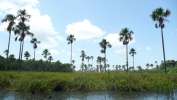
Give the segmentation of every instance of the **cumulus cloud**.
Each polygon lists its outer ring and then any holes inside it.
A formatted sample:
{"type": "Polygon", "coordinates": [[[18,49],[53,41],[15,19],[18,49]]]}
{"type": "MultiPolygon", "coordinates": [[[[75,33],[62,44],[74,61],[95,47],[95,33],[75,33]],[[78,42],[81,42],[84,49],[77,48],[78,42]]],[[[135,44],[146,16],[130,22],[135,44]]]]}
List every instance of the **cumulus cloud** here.
{"type": "MultiPolygon", "coordinates": [[[[39,0],[0,0],[0,12],[1,16],[3,16],[8,13],[15,14],[16,14],[19,9],[26,9],[28,14],[32,15],[31,16],[29,24],[31,26],[31,30],[35,35],[41,42],[40,46],[38,46],[42,49],[47,48],[52,51],[55,51],[55,52],[52,53],[57,54],[59,53],[56,53],[56,48],[57,48],[59,42],[62,38],[60,37],[58,33],[55,29],[53,25],[52,20],[49,15],[45,14],[42,14],[39,8],[38,9],[39,4],[39,0]]],[[[4,31],[5,25],[6,24],[1,24],[0,27],[0,31],[4,31]]]]}
{"type": "Polygon", "coordinates": [[[110,44],[114,47],[122,46],[122,44],[119,40],[119,36],[118,33],[111,33],[106,36],[105,37],[106,40],[110,42],[110,44]]]}
{"type": "Polygon", "coordinates": [[[100,37],[105,33],[102,29],[95,25],[90,22],[89,20],[85,19],[85,20],[78,22],[73,23],[66,26],[66,32],[67,34],[71,34],[75,35],[76,38],[80,40],[83,40],[96,38],[100,37]]]}
{"type": "MultiPolygon", "coordinates": [[[[104,37],[107,41],[109,41],[111,45],[114,47],[118,47],[119,48],[121,48],[123,45],[122,42],[119,41],[120,36],[119,36],[119,33],[110,33],[104,37]]],[[[135,39],[133,38],[133,40],[129,43],[132,44],[135,43],[135,39]]],[[[134,37],[134,36],[133,36],[134,37]]]]}

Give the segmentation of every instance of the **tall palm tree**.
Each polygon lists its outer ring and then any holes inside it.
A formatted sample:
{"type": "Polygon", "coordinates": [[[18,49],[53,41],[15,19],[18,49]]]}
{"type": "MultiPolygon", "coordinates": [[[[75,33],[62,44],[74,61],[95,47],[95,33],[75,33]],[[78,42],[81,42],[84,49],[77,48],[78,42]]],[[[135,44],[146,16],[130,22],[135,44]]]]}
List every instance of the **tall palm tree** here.
{"type": "Polygon", "coordinates": [[[148,62],[146,65],[146,69],[148,70],[150,66],[150,64],[148,62]]]}
{"type": "Polygon", "coordinates": [[[6,55],[8,59],[10,46],[11,37],[11,33],[15,24],[15,21],[16,17],[15,16],[11,14],[7,14],[2,21],[3,22],[8,22],[8,25],[6,29],[9,33],[8,46],[7,51],[7,55],[6,55]]]}
{"type": "Polygon", "coordinates": [[[77,39],[73,36],[75,35],[70,34],[67,38],[68,44],[72,45],[71,46],[71,51],[70,62],[72,65],[72,46],[73,42],[77,39]]]}
{"type": "Polygon", "coordinates": [[[167,21],[166,17],[167,18],[170,14],[170,11],[169,10],[165,10],[162,8],[158,8],[154,10],[151,15],[152,20],[155,22],[155,26],[156,28],[160,28],[161,32],[162,43],[163,55],[164,64],[165,72],[167,72],[166,65],[165,48],[164,44],[165,46],[164,41],[163,30],[165,26],[165,21],[167,21]]]}
{"type": "Polygon", "coordinates": [[[129,42],[134,38],[132,36],[133,32],[134,31],[132,31],[127,28],[123,28],[119,34],[120,36],[119,40],[124,43],[122,44],[126,46],[126,61],[127,73],[128,71],[128,46],[129,42]]]}
{"type": "Polygon", "coordinates": [[[132,56],[133,60],[133,69],[134,67],[134,57],[136,54],[136,50],[133,48],[131,48],[129,54],[132,56]]]}
{"type": "Polygon", "coordinates": [[[50,55],[48,58],[48,60],[50,63],[53,59],[54,58],[50,55]]]}
{"type": "Polygon", "coordinates": [[[89,57],[91,56],[86,56],[87,63],[86,70],[87,72],[90,66],[89,62],[91,58],[89,57]]]}
{"type": "Polygon", "coordinates": [[[30,41],[33,45],[34,53],[34,58],[33,58],[35,61],[35,56],[36,50],[38,46],[36,45],[40,43],[41,42],[36,39],[38,38],[32,38],[32,40],[30,41]]]}
{"type": "Polygon", "coordinates": [[[25,51],[24,56],[26,59],[27,61],[30,56],[30,53],[27,51],[25,51]]]}
{"type": "Polygon", "coordinates": [[[90,65],[91,69],[93,69],[93,61],[94,57],[92,56],[90,56],[91,61],[92,61],[90,65]]]}
{"type": "Polygon", "coordinates": [[[80,55],[82,63],[81,64],[81,70],[84,71],[84,66],[85,66],[84,62],[86,57],[85,51],[83,49],[81,52],[81,55],[80,55]]]}
{"type": "Polygon", "coordinates": [[[106,62],[107,58],[106,59],[106,54],[107,48],[111,48],[112,47],[110,43],[105,39],[104,39],[99,43],[101,48],[101,53],[105,54],[104,55],[104,63],[105,73],[106,71],[106,64],[107,66],[106,62]]]}
{"type": "Polygon", "coordinates": [[[20,43],[19,58],[19,60],[22,60],[23,50],[24,44],[24,40],[27,35],[34,36],[32,35],[34,34],[29,31],[30,30],[30,26],[26,25],[26,22],[29,21],[30,15],[29,16],[26,12],[26,10],[19,10],[17,13],[17,20],[19,20],[19,22],[15,27],[14,29],[13,29],[16,36],[15,40],[17,40],[18,39],[20,43]]]}
{"type": "Polygon", "coordinates": [[[42,52],[43,57],[47,60],[46,61],[48,60],[48,56],[52,55],[51,54],[48,49],[44,49],[43,54],[42,52]]]}
{"type": "Polygon", "coordinates": [[[101,73],[102,69],[102,63],[101,65],[102,61],[102,57],[98,56],[97,59],[96,63],[97,61],[97,68],[98,66],[97,71],[99,72],[100,71],[101,73]]]}
{"type": "Polygon", "coordinates": [[[94,57],[92,56],[90,56],[90,58],[92,62],[91,66],[93,66],[93,61],[94,57]]]}

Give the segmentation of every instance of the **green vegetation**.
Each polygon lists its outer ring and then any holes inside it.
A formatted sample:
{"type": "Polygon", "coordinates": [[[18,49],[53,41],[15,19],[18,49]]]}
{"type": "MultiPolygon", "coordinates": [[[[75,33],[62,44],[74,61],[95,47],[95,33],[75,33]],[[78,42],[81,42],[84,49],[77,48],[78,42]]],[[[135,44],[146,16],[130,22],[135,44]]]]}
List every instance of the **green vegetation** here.
{"type": "Polygon", "coordinates": [[[0,72],[0,87],[6,89],[13,90],[21,92],[25,92],[38,93],[38,92],[47,93],[54,91],[118,91],[125,92],[144,91],[142,92],[150,91],[163,92],[161,91],[167,92],[172,91],[177,88],[177,73],[165,74],[153,72],[148,72],[150,73],[144,72],[140,73],[134,72],[130,72],[128,73],[124,72],[120,72],[114,73],[116,72],[106,73],[64,73],[44,72],[0,72]]]}
{"type": "Polygon", "coordinates": [[[33,61],[35,60],[29,60],[28,57],[29,56],[27,53],[27,60],[23,61],[18,61],[20,60],[15,59],[13,55],[9,56],[9,59],[6,59],[0,56],[0,70],[3,71],[47,71],[51,72],[49,71],[56,72],[71,72],[74,70],[71,68],[71,64],[62,64],[60,61],[52,62],[51,63],[51,59],[53,58],[49,57],[50,59],[47,61],[39,60],[33,61]]]}

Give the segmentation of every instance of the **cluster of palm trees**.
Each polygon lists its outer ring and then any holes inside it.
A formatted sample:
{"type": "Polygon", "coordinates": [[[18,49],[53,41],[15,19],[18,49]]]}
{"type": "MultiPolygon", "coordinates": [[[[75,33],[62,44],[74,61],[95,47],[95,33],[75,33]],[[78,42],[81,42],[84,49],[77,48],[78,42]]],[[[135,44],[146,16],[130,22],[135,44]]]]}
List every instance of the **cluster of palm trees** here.
{"type": "MultiPolygon", "coordinates": [[[[30,42],[33,46],[33,60],[35,60],[36,56],[36,50],[38,46],[39,43],[40,45],[40,41],[36,38],[35,38],[33,33],[31,32],[30,31],[30,27],[27,23],[30,19],[30,15],[28,15],[25,9],[23,10],[18,10],[17,14],[16,16],[12,14],[8,14],[3,18],[2,22],[4,23],[4,22],[8,23],[8,25],[6,29],[8,32],[9,33],[8,46],[7,50],[5,50],[5,53],[7,58],[7,60],[10,56],[14,56],[13,57],[15,56],[11,54],[9,57],[9,55],[11,39],[12,32],[14,33],[15,37],[15,41],[19,41],[20,42],[19,59],[20,60],[22,60],[25,41],[26,36],[30,36],[32,37],[30,42]]],[[[50,61],[50,63],[53,59],[53,56],[52,58],[51,54],[48,49],[44,49],[43,53],[42,54],[45,60],[46,58],[46,61],[50,61]]],[[[31,54],[27,51],[24,52],[24,57],[25,57],[27,61],[31,55],[29,55],[31,54]]]]}
{"type": "MultiPolygon", "coordinates": [[[[35,38],[34,39],[34,35],[31,31],[30,33],[30,26],[26,23],[29,22],[30,16],[31,15],[28,15],[25,9],[23,10],[18,10],[17,14],[18,15],[8,14],[3,18],[2,23],[7,22],[8,24],[7,28],[6,29],[8,32],[9,33],[8,46],[7,50],[5,50],[7,59],[8,59],[10,50],[11,37],[12,33],[13,32],[15,36],[15,41],[19,41],[20,46],[19,53],[19,60],[22,60],[23,54],[24,49],[25,39],[27,36],[31,36],[32,38],[31,43],[33,44],[34,52],[34,60],[35,58],[35,49],[37,48],[37,44],[41,43],[35,38]]],[[[29,56],[29,52],[26,51],[25,54],[27,60],[30,55],[29,56]]]]}
{"type": "MultiPolygon", "coordinates": [[[[133,36],[134,32],[128,28],[124,28],[120,31],[119,36],[120,36],[119,41],[121,41],[126,48],[126,71],[128,72],[129,69],[134,69],[134,57],[136,54],[136,50],[133,48],[129,49],[131,50],[129,52],[128,45],[133,39],[133,36]],[[128,55],[129,53],[132,57],[132,61],[133,61],[132,67],[129,68],[129,62],[128,55]]],[[[168,20],[166,18],[170,15],[170,11],[169,10],[165,10],[162,8],[158,8],[154,10],[151,15],[152,20],[155,21],[155,26],[156,28],[160,28],[161,30],[162,45],[163,53],[164,64],[165,72],[167,72],[166,66],[165,51],[164,41],[163,30],[165,26],[164,22],[168,20]]],[[[105,72],[107,71],[107,67],[109,67],[109,64],[107,64],[107,55],[106,57],[107,49],[110,48],[111,48],[111,44],[105,39],[103,39],[99,44],[101,48],[101,53],[103,54],[103,58],[102,56],[98,56],[96,62],[97,62],[97,66],[96,70],[99,72],[103,71],[105,72]]],[[[72,46],[73,42],[77,39],[72,34],[67,37],[68,44],[72,45],[71,46],[71,63],[72,61],[72,46]]],[[[83,49],[81,52],[81,70],[84,71],[85,64],[84,63],[86,56],[85,52],[83,49]]],[[[143,69],[140,67],[138,67],[138,69],[143,69]]],[[[118,65],[117,68],[118,70],[118,65]]],[[[120,65],[119,68],[120,70],[120,65]]]]}
{"type": "Polygon", "coordinates": [[[93,67],[92,69],[93,65],[93,61],[94,57],[92,56],[87,56],[84,50],[81,50],[81,56],[80,54],[81,62],[81,71],[85,72],[93,70],[93,67]],[[85,61],[86,59],[87,63],[86,65],[85,61]],[[92,62],[90,62],[91,59],[92,62]]]}
{"type": "MultiPolygon", "coordinates": [[[[97,58],[97,66],[96,70],[99,72],[107,72],[107,68],[111,65],[107,64],[108,59],[107,61],[107,49],[112,47],[110,43],[106,39],[102,39],[102,40],[99,44],[101,48],[100,52],[103,54],[103,57],[99,56],[97,58]]],[[[128,67],[128,45],[133,38],[132,36],[133,32],[134,31],[131,31],[127,28],[123,28],[120,33],[120,35],[119,33],[120,37],[119,40],[124,43],[122,44],[126,46],[126,60],[127,72],[129,68],[128,67]]],[[[81,70],[83,71],[87,71],[88,69],[88,67],[92,67],[92,64],[89,64],[89,60],[92,59],[93,61],[93,56],[87,56],[84,50],[82,50],[81,53],[81,70]],[[85,65],[87,64],[84,64],[85,59],[87,59],[88,63],[88,66],[85,65]]],[[[70,60],[72,65],[72,49],[73,45],[72,45],[74,41],[76,41],[76,39],[73,34],[70,34],[67,38],[68,44],[70,44],[71,46],[71,55],[70,60]]],[[[133,68],[134,66],[134,56],[136,53],[135,49],[132,48],[130,51],[130,54],[133,58],[133,68]]]]}
{"type": "Polygon", "coordinates": [[[44,58],[45,59],[47,59],[45,60],[50,62],[54,59],[53,58],[51,54],[48,49],[44,49],[42,53],[42,54],[44,58]]]}

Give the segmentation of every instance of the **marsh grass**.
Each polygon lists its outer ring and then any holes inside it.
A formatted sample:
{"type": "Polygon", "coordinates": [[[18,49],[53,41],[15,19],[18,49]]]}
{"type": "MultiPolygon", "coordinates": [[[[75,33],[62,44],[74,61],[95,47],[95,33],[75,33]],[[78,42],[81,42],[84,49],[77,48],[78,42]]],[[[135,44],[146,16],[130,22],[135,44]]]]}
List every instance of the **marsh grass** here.
{"type": "Polygon", "coordinates": [[[152,91],[159,92],[169,92],[174,90],[177,89],[177,75],[176,73],[166,74],[162,73],[158,73],[142,72],[143,73],[135,72],[128,72],[130,73],[122,72],[98,73],[81,73],[77,72],[73,73],[49,72],[0,72],[0,88],[22,92],[39,93],[47,93],[55,91],[110,91],[131,92],[148,92],[152,91]]]}

